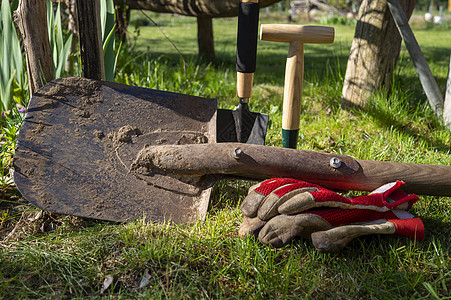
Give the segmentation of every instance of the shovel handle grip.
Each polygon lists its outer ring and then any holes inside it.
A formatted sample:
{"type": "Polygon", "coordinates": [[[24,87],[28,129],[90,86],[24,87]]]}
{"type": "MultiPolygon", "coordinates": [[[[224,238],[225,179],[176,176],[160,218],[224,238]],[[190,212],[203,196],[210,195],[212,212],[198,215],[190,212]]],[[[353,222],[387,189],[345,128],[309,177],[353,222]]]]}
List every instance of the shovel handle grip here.
{"type": "Polygon", "coordinates": [[[256,67],[257,39],[258,35],[259,5],[258,0],[242,0],[239,5],[238,22],[237,45],[236,65],[237,77],[237,98],[250,98],[252,93],[253,75],[255,71],[256,67]]]}

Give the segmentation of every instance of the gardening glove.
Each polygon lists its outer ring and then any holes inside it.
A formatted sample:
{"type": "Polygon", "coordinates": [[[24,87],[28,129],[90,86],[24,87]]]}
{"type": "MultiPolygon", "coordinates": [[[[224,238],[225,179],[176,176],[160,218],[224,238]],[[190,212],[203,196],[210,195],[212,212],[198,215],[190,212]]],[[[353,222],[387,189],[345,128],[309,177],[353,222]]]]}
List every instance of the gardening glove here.
{"type": "Polygon", "coordinates": [[[240,207],[244,215],[242,224],[238,232],[241,237],[248,235],[258,235],[259,230],[266,224],[266,221],[278,214],[294,214],[314,208],[323,207],[337,207],[345,209],[360,208],[381,211],[387,211],[394,208],[408,210],[418,198],[414,195],[410,196],[406,194],[398,188],[405,183],[397,182],[387,184],[379,188],[369,195],[350,199],[314,184],[309,183],[289,178],[274,178],[262,182],[251,187],[247,196],[240,207]]]}
{"type": "Polygon", "coordinates": [[[258,235],[260,241],[275,247],[280,247],[286,244],[296,237],[312,238],[315,246],[319,250],[325,252],[332,252],[340,250],[351,240],[360,235],[374,233],[391,233],[411,236],[416,234],[417,239],[421,239],[423,234],[423,226],[420,219],[412,219],[412,215],[406,212],[419,198],[415,195],[408,195],[398,188],[405,183],[397,182],[385,185],[368,195],[350,199],[316,185],[292,179],[271,179],[252,187],[242,206],[244,220],[239,230],[240,236],[253,235],[258,235]],[[334,227],[354,223],[360,224],[338,230],[331,231],[334,227]],[[405,219],[414,221],[402,221],[398,219],[405,219]],[[390,211],[396,207],[397,211],[390,211]],[[323,234],[314,234],[319,231],[323,234]],[[389,219],[391,221],[380,221],[389,219]],[[371,224],[375,222],[379,224],[371,224]]]}
{"type": "Polygon", "coordinates": [[[419,199],[416,195],[408,195],[399,188],[406,183],[399,181],[387,184],[379,188],[368,195],[358,197],[351,199],[317,185],[306,182],[288,178],[276,178],[267,180],[250,188],[249,193],[241,205],[241,209],[245,217],[253,218],[258,216],[261,220],[266,221],[279,214],[296,214],[313,208],[326,207],[332,207],[346,209],[368,209],[382,212],[397,208],[407,210],[419,199]]]}

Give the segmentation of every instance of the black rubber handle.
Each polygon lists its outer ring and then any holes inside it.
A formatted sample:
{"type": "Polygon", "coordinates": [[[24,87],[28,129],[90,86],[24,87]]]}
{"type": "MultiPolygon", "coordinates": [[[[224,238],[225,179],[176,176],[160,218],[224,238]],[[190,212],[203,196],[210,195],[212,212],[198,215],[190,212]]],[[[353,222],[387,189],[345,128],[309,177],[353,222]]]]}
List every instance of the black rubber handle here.
{"type": "Polygon", "coordinates": [[[243,73],[254,73],[256,68],[257,41],[258,33],[259,7],[259,3],[246,3],[240,2],[239,8],[238,21],[237,48],[236,71],[243,73]]]}

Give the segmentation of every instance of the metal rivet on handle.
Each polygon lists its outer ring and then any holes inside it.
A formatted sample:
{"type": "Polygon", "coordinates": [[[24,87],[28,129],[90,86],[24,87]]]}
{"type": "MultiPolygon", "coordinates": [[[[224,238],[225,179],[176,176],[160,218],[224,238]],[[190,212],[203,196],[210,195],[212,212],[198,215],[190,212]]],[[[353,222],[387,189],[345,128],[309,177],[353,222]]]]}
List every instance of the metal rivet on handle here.
{"type": "Polygon", "coordinates": [[[231,154],[233,158],[238,159],[242,156],[243,152],[240,148],[237,148],[233,149],[231,154]]]}
{"type": "Polygon", "coordinates": [[[342,163],[342,162],[339,158],[335,157],[332,157],[330,161],[330,165],[331,167],[336,169],[340,167],[342,163]]]}

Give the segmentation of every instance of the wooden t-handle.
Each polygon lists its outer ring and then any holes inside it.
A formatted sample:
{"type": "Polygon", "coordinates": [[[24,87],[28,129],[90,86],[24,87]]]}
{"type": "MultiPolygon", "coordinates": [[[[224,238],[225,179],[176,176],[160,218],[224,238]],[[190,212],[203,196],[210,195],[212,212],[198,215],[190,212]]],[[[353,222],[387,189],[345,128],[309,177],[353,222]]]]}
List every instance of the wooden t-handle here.
{"type": "Polygon", "coordinates": [[[280,42],[290,42],[286,66],[283,105],[282,133],[283,141],[283,146],[287,148],[296,148],[297,140],[299,129],[303,83],[304,67],[304,43],[332,43],[334,39],[334,28],[330,27],[278,24],[265,24],[261,26],[260,36],[261,40],[280,42]]]}

